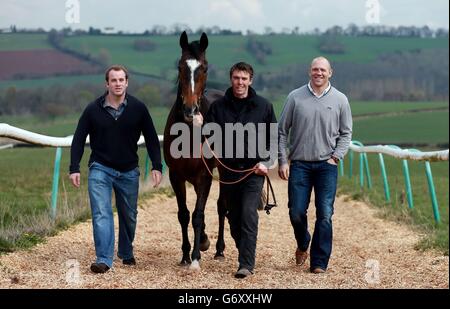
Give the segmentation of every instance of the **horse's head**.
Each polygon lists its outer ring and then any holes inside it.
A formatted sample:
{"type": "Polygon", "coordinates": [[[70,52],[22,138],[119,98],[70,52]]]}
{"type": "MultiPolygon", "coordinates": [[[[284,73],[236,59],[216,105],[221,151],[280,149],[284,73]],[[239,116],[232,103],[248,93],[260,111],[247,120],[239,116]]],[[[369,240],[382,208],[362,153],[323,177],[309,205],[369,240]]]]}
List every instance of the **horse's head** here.
{"type": "Polygon", "coordinates": [[[193,116],[199,113],[201,108],[203,93],[206,85],[208,65],[205,55],[205,51],[208,45],[208,38],[204,32],[201,36],[200,41],[194,41],[189,44],[186,32],[184,31],[180,37],[180,46],[182,50],[182,54],[178,64],[178,96],[182,104],[182,114],[183,112],[185,122],[192,122],[193,116]]]}

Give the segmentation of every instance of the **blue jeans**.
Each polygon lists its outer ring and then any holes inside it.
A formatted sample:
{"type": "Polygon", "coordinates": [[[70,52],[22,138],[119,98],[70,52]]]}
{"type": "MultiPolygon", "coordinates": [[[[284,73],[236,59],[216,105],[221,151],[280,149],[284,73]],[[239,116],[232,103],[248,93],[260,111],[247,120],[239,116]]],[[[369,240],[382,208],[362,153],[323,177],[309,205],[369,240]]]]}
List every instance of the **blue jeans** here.
{"type": "Polygon", "coordinates": [[[92,214],[93,232],[96,254],[96,263],[104,263],[111,268],[113,263],[115,234],[114,233],[114,225],[112,203],[112,190],[114,190],[116,199],[116,206],[118,214],[119,226],[118,257],[124,259],[128,259],[133,257],[133,248],[132,243],[134,239],[137,219],[137,204],[139,185],[139,169],[137,168],[127,172],[121,172],[98,163],[94,162],[89,166],[88,189],[92,214]]]}
{"type": "Polygon", "coordinates": [[[305,251],[308,249],[311,237],[308,231],[307,211],[310,201],[311,194],[313,187],[315,194],[316,218],[314,231],[312,239],[310,254],[310,261],[311,269],[318,267],[326,270],[332,249],[332,217],[334,210],[334,203],[336,192],[338,171],[337,166],[323,161],[312,162],[302,161],[292,161],[290,167],[290,173],[288,187],[289,205],[289,212],[291,223],[293,227],[298,249],[305,251]]]}

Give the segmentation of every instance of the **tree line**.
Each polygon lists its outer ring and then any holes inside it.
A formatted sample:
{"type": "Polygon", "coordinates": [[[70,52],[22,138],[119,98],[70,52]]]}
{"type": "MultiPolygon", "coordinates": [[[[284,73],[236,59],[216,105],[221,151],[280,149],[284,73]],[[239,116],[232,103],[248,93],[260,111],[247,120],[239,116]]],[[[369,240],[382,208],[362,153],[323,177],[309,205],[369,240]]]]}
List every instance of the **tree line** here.
{"type": "Polygon", "coordinates": [[[275,35],[279,34],[288,35],[334,35],[353,36],[404,37],[415,37],[428,38],[449,37],[449,30],[444,28],[439,28],[433,29],[428,26],[403,26],[369,25],[359,26],[353,23],[345,27],[336,25],[322,31],[318,27],[311,30],[303,30],[296,26],[292,28],[285,27],[278,31],[267,25],[261,33],[250,30],[245,31],[226,29],[216,26],[207,27],[203,26],[193,29],[186,24],[177,23],[170,26],[156,25],[142,32],[125,32],[120,30],[96,28],[91,26],[87,30],[83,29],[74,29],[67,27],[60,30],[52,29],[48,32],[42,28],[32,29],[22,29],[12,25],[8,28],[4,29],[0,29],[0,33],[48,33],[51,31],[55,31],[65,36],[90,35],[114,35],[137,36],[165,36],[180,35],[184,30],[189,34],[199,35],[203,32],[209,35],[275,35]]]}

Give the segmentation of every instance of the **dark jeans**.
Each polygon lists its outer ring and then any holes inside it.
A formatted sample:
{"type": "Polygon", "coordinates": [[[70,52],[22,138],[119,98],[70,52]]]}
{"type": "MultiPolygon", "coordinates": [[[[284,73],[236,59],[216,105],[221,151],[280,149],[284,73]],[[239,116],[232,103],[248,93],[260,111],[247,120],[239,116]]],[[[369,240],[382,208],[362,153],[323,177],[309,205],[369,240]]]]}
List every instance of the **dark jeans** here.
{"type": "Polygon", "coordinates": [[[327,268],[332,249],[332,219],[337,183],[337,166],[323,161],[312,162],[300,161],[292,161],[290,167],[290,172],[288,188],[289,202],[289,213],[292,226],[293,226],[298,249],[305,251],[308,249],[311,237],[308,231],[307,211],[310,201],[311,194],[313,187],[315,194],[316,218],[314,231],[312,239],[310,254],[311,258],[311,268],[319,267],[325,270],[327,268]]]}
{"type": "Polygon", "coordinates": [[[238,262],[239,260],[239,268],[246,268],[251,271],[253,271],[255,264],[256,245],[258,230],[258,214],[257,210],[261,200],[261,193],[265,178],[259,175],[253,174],[241,182],[233,185],[220,185],[224,192],[228,213],[227,215],[231,234],[234,240],[239,253],[238,262]]]}

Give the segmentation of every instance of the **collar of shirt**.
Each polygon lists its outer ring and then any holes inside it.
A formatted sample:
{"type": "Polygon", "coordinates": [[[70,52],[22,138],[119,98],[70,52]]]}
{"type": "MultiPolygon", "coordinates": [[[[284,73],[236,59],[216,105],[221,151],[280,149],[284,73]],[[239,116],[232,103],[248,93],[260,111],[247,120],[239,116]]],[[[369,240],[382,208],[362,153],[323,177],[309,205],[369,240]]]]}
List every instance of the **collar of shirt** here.
{"type": "Polygon", "coordinates": [[[319,94],[316,94],[311,85],[311,82],[308,82],[308,87],[310,91],[316,98],[320,98],[327,94],[330,90],[331,88],[331,84],[329,81],[328,87],[324,90],[322,94],[318,95],[319,94]]]}
{"type": "MultiPolygon", "coordinates": [[[[116,109],[115,107],[110,104],[106,99],[103,104],[103,106],[104,108],[109,107],[115,109],[116,109]]],[[[125,107],[127,104],[127,99],[123,99],[125,100],[121,103],[119,105],[117,109],[118,110],[123,106],[125,107]]]]}

